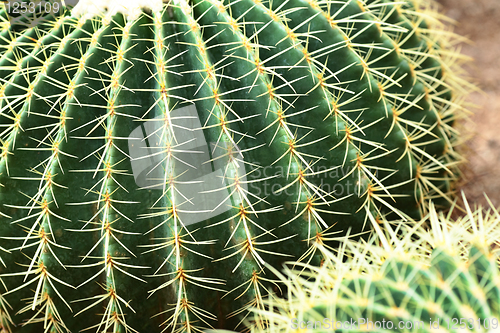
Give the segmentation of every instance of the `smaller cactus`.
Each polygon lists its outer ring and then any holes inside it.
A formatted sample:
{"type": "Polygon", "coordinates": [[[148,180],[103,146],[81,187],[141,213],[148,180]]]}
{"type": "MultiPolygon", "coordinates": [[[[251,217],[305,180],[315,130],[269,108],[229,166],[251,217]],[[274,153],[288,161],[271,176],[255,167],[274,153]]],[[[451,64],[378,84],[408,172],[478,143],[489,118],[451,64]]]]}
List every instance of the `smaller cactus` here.
{"type": "Polygon", "coordinates": [[[293,268],[288,267],[281,277],[288,287],[288,300],[269,299],[269,310],[264,311],[256,309],[254,319],[267,321],[267,333],[295,331],[300,328],[314,333],[329,330],[354,332],[358,331],[385,332],[496,332],[500,327],[500,273],[497,247],[500,242],[500,214],[494,209],[485,212],[480,209],[473,212],[465,200],[467,215],[452,223],[449,215],[437,214],[432,204],[428,219],[431,228],[426,228],[426,220],[411,225],[401,224],[391,226],[384,220],[385,230],[379,229],[368,242],[362,243],[346,240],[337,255],[319,243],[317,247],[327,258],[321,268],[297,262],[293,268]]]}

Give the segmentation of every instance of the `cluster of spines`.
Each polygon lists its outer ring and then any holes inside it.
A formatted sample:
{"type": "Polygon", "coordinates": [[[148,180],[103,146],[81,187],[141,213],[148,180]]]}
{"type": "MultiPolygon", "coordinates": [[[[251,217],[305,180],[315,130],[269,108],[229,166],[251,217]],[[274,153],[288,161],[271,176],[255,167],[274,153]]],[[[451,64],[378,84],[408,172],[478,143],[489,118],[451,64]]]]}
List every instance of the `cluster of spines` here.
{"type": "MultiPolygon", "coordinates": [[[[401,187],[416,186],[409,191],[414,193],[414,199],[418,202],[421,213],[425,213],[425,203],[429,199],[443,198],[451,202],[449,185],[455,176],[451,171],[459,159],[454,151],[457,136],[450,124],[463,114],[461,94],[451,92],[460,92],[465,85],[453,73],[453,60],[442,56],[439,41],[446,41],[451,35],[433,34],[439,36],[441,40],[430,39],[429,35],[422,26],[435,23],[436,18],[431,15],[432,11],[425,8],[426,2],[414,2],[417,8],[413,11],[408,4],[394,4],[387,1],[375,1],[364,3],[358,1],[335,5],[328,2],[319,2],[311,5],[312,8],[323,8],[323,14],[330,25],[339,29],[346,39],[346,44],[359,58],[360,65],[364,70],[362,77],[369,76],[375,79],[380,95],[378,102],[384,105],[388,118],[392,123],[384,137],[394,134],[396,126],[404,136],[404,149],[400,159],[408,159],[410,178],[415,174],[417,181],[413,184],[400,183],[401,187]],[[373,39],[369,46],[364,39],[368,36],[373,39]],[[336,11],[331,8],[336,7],[342,8],[336,11]],[[325,14],[334,11],[331,16],[325,14]],[[446,75],[442,73],[446,67],[446,75]]],[[[398,184],[404,165],[398,164],[399,172],[387,180],[386,184],[398,184]]],[[[384,159],[379,159],[373,163],[379,164],[384,159]]],[[[411,203],[399,199],[405,204],[411,203]]],[[[332,56],[329,61],[337,59],[332,56]]],[[[388,144],[387,149],[393,150],[388,144]]]]}
{"type": "MultiPolygon", "coordinates": [[[[54,150],[49,158],[40,163],[44,166],[44,172],[32,170],[38,177],[18,177],[20,179],[37,182],[39,190],[34,197],[30,197],[26,194],[21,192],[29,203],[25,206],[5,205],[16,210],[29,210],[28,215],[18,219],[14,218],[11,222],[16,225],[25,220],[33,219],[31,225],[23,225],[25,236],[15,236],[16,232],[4,234],[4,239],[17,239],[22,240],[22,245],[12,249],[14,251],[32,247],[36,249],[25,271],[5,274],[3,276],[24,276],[23,284],[14,288],[8,289],[5,295],[34,284],[35,292],[28,305],[20,309],[20,313],[37,310],[28,322],[45,321],[44,326],[49,330],[56,326],[58,330],[64,329],[64,324],[53,302],[53,298],[58,293],[55,284],[64,282],[53,276],[48,268],[49,262],[57,264],[58,259],[54,252],[54,248],[60,247],[52,236],[51,219],[59,218],[51,209],[57,204],[51,190],[53,186],[60,186],[53,179],[51,172],[54,163],[58,161],[57,143],[48,147],[39,142],[40,150],[54,150]],[[37,316],[43,312],[42,320],[37,316]]],[[[1,101],[2,116],[12,121],[2,131],[3,154],[2,159],[2,172],[9,174],[9,160],[16,144],[23,144],[15,139],[22,131],[40,128],[47,128],[47,132],[51,133],[60,129],[57,125],[49,131],[51,127],[35,121],[25,128],[20,125],[22,118],[30,115],[34,118],[39,115],[32,107],[33,101],[42,97],[35,92],[35,86],[44,76],[48,68],[48,58],[54,54],[62,51],[64,43],[68,40],[56,32],[60,29],[58,21],[53,27],[45,31],[34,28],[29,29],[24,35],[13,35],[6,52],[2,52],[2,58],[1,69],[3,78],[0,87],[6,95],[1,101]],[[9,96],[9,88],[15,91],[20,95],[9,96]]],[[[51,116],[64,122],[64,117],[51,116]]],[[[11,35],[11,30],[5,30],[11,35]]],[[[6,124],[4,118],[1,123],[6,124]]],[[[30,148],[19,148],[26,150],[30,148]]]]}
{"type": "MultiPolygon", "coordinates": [[[[307,154],[308,147],[317,143],[333,148],[345,144],[342,156],[342,165],[352,166],[349,176],[358,179],[357,194],[367,200],[360,205],[361,209],[366,209],[365,222],[368,217],[374,224],[384,212],[375,210],[382,204],[392,211],[397,211],[386,198],[397,197],[389,192],[403,184],[396,182],[389,186],[378,179],[376,173],[387,173],[387,179],[396,174],[394,170],[375,164],[380,159],[392,152],[381,144],[363,139],[365,132],[378,125],[379,118],[367,123],[359,124],[356,114],[367,110],[347,109],[362,97],[362,93],[353,96],[349,89],[350,81],[339,82],[337,78],[344,70],[360,65],[363,69],[360,79],[365,79],[368,85],[364,91],[377,88],[380,93],[380,102],[389,118],[392,111],[393,123],[387,135],[396,127],[405,135],[406,147],[405,151],[411,164],[412,159],[418,159],[415,151],[428,157],[429,164],[419,167],[410,166],[410,172],[416,172],[425,182],[418,186],[433,187],[438,194],[447,195],[434,184],[435,179],[423,176],[427,173],[433,174],[438,170],[456,162],[440,162],[420,148],[426,141],[415,144],[411,142],[407,127],[413,128],[415,141],[432,132],[421,120],[405,119],[404,114],[409,114],[423,96],[418,96],[408,102],[410,92],[391,91],[404,76],[371,66],[392,52],[385,47],[357,43],[355,39],[367,28],[356,30],[357,24],[375,24],[382,34],[404,35],[406,29],[395,23],[374,22],[373,18],[387,16],[387,12],[401,5],[382,1],[358,3],[360,12],[342,19],[342,9],[331,15],[327,14],[332,2],[311,2],[309,7],[318,12],[309,19],[292,28],[285,18],[301,11],[285,9],[286,3],[275,9],[270,9],[260,2],[250,3],[248,11],[257,11],[268,19],[257,32],[252,30],[255,22],[246,22],[244,13],[236,20],[225,12],[233,10],[232,4],[225,5],[215,1],[195,19],[192,15],[192,8],[182,1],[180,7],[188,22],[176,25],[187,27],[185,31],[179,31],[179,35],[191,36],[190,48],[196,48],[201,66],[195,72],[202,75],[203,82],[196,90],[209,89],[208,94],[195,100],[209,100],[213,105],[204,128],[212,127],[219,130],[218,140],[237,144],[236,137],[245,137],[246,133],[239,133],[237,125],[242,119],[231,107],[231,99],[221,96],[238,94],[228,89],[224,92],[218,88],[230,81],[242,80],[246,77],[228,77],[222,70],[229,66],[221,62],[211,65],[206,47],[214,48],[221,47],[226,49],[223,60],[229,62],[249,63],[256,67],[246,75],[252,76],[255,71],[255,78],[248,87],[249,92],[259,86],[272,87],[272,82],[282,82],[278,88],[268,89],[266,113],[272,124],[263,130],[272,134],[269,144],[284,144],[283,154],[279,160],[288,161],[287,177],[292,179],[288,186],[297,186],[296,199],[292,202],[295,213],[282,226],[298,219],[307,220],[307,227],[301,230],[300,238],[313,240],[316,247],[320,245],[323,237],[321,231],[329,227],[320,213],[333,212],[326,205],[336,200],[333,194],[325,192],[311,180],[318,173],[311,169],[322,157],[307,154]],[[344,40],[324,49],[309,50],[310,41],[318,39],[316,31],[308,31],[312,21],[320,19],[321,14],[341,34],[344,40]],[[295,92],[295,81],[279,74],[279,65],[272,66],[273,60],[286,55],[301,60],[288,68],[304,68],[308,77],[314,84],[301,94],[295,92]],[[238,37],[234,43],[221,42],[209,44],[216,39],[218,34],[204,42],[202,32],[210,26],[202,23],[205,12],[208,17],[214,10],[218,12],[216,18],[222,21],[220,29],[229,28],[238,37]],[[291,120],[304,115],[310,117],[316,115],[334,125],[328,131],[340,138],[337,142],[322,136],[312,140],[307,137],[310,128],[300,125],[303,118],[295,124],[291,120]],[[353,65],[334,72],[323,62],[324,57],[328,62],[335,58],[335,50],[348,47],[358,59],[353,65]],[[326,106],[322,113],[314,107],[295,112],[292,102],[312,93],[324,98],[326,106]],[[276,45],[259,45],[259,36],[269,25],[283,33],[285,37],[276,45]],[[277,48],[280,44],[288,46],[276,52],[268,60],[259,58],[259,51],[277,48]],[[282,87],[292,90],[290,94],[281,94],[277,91],[282,87]],[[376,50],[382,50],[383,54],[372,60],[376,50]],[[369,150],[358,149],[361,145],[369,146],[369,150]],[[395,114],[392,109],[404,106],[395,114]],[[320,13],[320,8],[329,8],[320,13]],[[242,56],[236,55],[242,50],[242,56]],[[377,82],[377,87],[371,84],[377,82]]],[[[112,176],[121,172],[116,166],[119,162],[111,151],[117,152],[116,142],[123,139],[113,131],[117,118],[123,117],[118,108],[112,108],[120,92],[130,90],[130,82],[121,78],[130,68],[125,64],[114,68],[108,79],[104,73],[98,73],[102,80],[103,89],[94,91],[95,96],[104,96],[107,105],[103,106],[107,111],[93,126],[93,130],[103,128],[106,142],[98,151],[92,151],[92,155],[99,154],[99,161],[95,169],[82,171],[100,175],[96,184],[103,182],[99,190],[88,189],[99,197],[97,201],[87,202],[94,205],[95,214],[86,223],[101,229],[102,237],[95,245],[102,247],[101,264],[108,277],[102,300],[109,298],[108,312],[103,317],[103,326],[121,325],[127,327],[119,302],[120,298],[115,292],[113,275],[120,267],[110,249],[120,245],[116,237],[120,230],[110,227],[114,217],[108,212],[116,212],[126,219],[133,220],[132,216],[123,215],[113,204],[113,193],[125,190],[112,176]]],[[[200,267],[187,267],[180,258],[190,244],[201,244],[183,226],[175,211],[181,209],[182,195],[175,192],[175,175],[166,171],[164,182],[168,185],[156,203],[170,203],[161,208],[164,214],[151,213],[142,217],[162,216],[167,218],[164,222],[173,221],[167,240],[154,246],[159,249],[164,246],[172,247],[175,262],[169,272],[173,274],[178,293],[172,317],[168,318],[167,323],[176,323],[180,316],[180,329],[191,329],[190,312],[198,319],[205,316],[192,305],[189,287],[190,282],[200,282],[200,278],[189,273],[200,267]]],[[[234,255],[238,254],[236,261],[232,263],[233,267],[248,272],[240,265],[247,265],[250,269],[244,289],[252,288],[253,299],[247,306],[261,307],[262,293],[267,293],[267,289],[259,281],[266,280],[261,273],[264,261],[259,254],[260,246],[272,244],[277,241],[258,242],[259,235],[249,227],[259,228],[254,219],[261,213],[272,212],[282,207],[276,206],[262,210],[256,209],[257,203],[265,202],[266,197],[249,199],[250,193],[245,193],[237,169],[227,173],[233,175],[229,181],[239,201],[232,211],[237,222],[235,230],[231,237],[240,236],[234,255]],[[249,253],[253,259],[242,261],[249,253]]],[[[64,125],[67,119],[64,110],[60,110],[58,122],[39,143],[51,152],[43,172],[37,171],[40,183],[39,190],[31,200],[29,208],[36,208],[42,211],[40,215],[45,224],[29,231],[29,237],[37,236],[37,243],[44,246],[53,238],[45,230],[50,228],[50,204],[58,206],[51,189],[58,184],[51,172],[59,161],[58,157],[65,153],[57,148],[60,140],[66,136],[64,125]]],[[[168,39],[159,32],[162,26],[172,22],[162,21],[158,13],[153,13],[154,31],[152,41],[155,47],[149,51],[153,54],[153,73],[166,72],[183,75],[176,66],[169,70],[169,61],[179,56],[171,54],[161,48],[168,39]]],[[[173,91],[184,87],[168,87],[163,75],[152,74],[152,79],[157,80],[157,86],[151,91],[155,93],[155,104],[161,105],[165,119],[164,133],[171,131],[168,119],[168,111],[178,105],[172,101],[183,102],[173,91]]],[[[117,50],[107,50],[114,55],[107,63],[111,66],[114,60],[118,64],[127,63],[126,56],[136,39],[126,33],[131,26],[138,23],[128,22],[116,28],[121,31],[122,42],[118,41],[117,50]],[[130,49],[124,45],[128,40],[130,49]]],[[[72,79],[65,83],[52,81],[65,91],[54,98],[40,97],[52,100],[50,108],[56,110],[61,105],[79,104],[71,95],[77,87],[77,79],[72,79]]],[[[429,78],[428,91],[433,103],[447,104],[445,115],[453,114],[450,109],[459,107],[454,102],[440,96],[435,87],[443,85],[444,78],[432,79],[422,70],[420,77],[429,78]]],[[[50,80],[43,74],[48,65],[41,65],[40,75],[27,79],[23,99],[33,93],[34,84],[42,79],[50,80]]],[[[173,170],[174,159],[171,153],[173,145],[172,136],[165,134],[165,153],[169,170],[173,170]]],[[[399,54],[407,58],[413,56],[412,62],[418,67],[425,59],[425,52],[410,50],[399,54]]],[[[83,53],[80,61],[70,59],[79,74],[94,70],[85,66],[87,60],[83,53]]],[[[230,169],[237,155],[235,151],[228,151],[226,158],[230,169]]],[[[8,129],[15,137],[20,119],[12,122],[8,129]]],[[[9,140],[2,160],[7,168],[9,145],[14,140],[9,140]]],[[[13,104],[8,103],[2,107],[2,116],[11,116],[6,112],[13,104]]],[[[48,281],[41,271],[36,271],[39,281],[48,281]]],[[[30,262],[38,264],[42,261],[41,252],[39,257],[33,257],[30,262]]],[[[44,52],[49,49],[50,56],[56,55],[58,46],[54,50],[44,46],[44,52]]],[[[36,48],[34,55],[37,59],[43,52],[36,48]]],[[[449,124],[444,124],[444,130],[453,133],[449,124]]],[[[95,43],[100,31],[96,30],[95,38],[87,37],[95,43]]],[[[149,108],[145,115],[138,115],[137,119],[148,118],[149,108]]],[[[28,108],[16,113],[30,112],[29,104],[24,104],[28,108]]],[[[273,227],[262,233],[271,236],[273,227]]],[[[346,6],[354,6],[357,2],[346,2],[346,6]]],[[[51,39],[53,35],[49,31],[45,38],[51,39]]],[[[3,81],[1,87],[6,88],[8,81],[3,81]]],[[[422,197],[417,200],[424,204],[426,198],[422,197]]],[[[47,307],[46,313],[57,313],[47,307]]],[[[201,1],[194,9],[203,8],[201,1]]],[[[127,157],[126,153],[122,151],[116,154],[127,157]]],[[[202,280],[203,284],[217,280],[202,280]]],[[[133,250],[121,245],[131,254],[133,250]]],[[[447,149],[454,149],[451,141],[447,149]]],[[[455,89],[456,83],[452,78],[451,83],[455,89]]],[[[170,286],[171,282],[167,282],[162,288],[170,286]]],[[[57,319],[53,325],[62,325],[57,319]]],[[[397,46],[404,50],[405,43],[397,46]]],[[[72,28],[82,28],[74,23],[72,28]]],[[[418,68],[413,68],[411,72],[417,72],[418,68]]],[[[262,147],[258,145],[248,150],[262,147]]],[[[413,78],[419,80],[419,74],[413,78]]],[[[416,193],[425,193],[417,189],[416,193]]],[[[62,27],[55,25],[54,29],[62,27]]]]}
{"type": "MultiPolygon", "coordinates": [[[[20,149],[35,151],[47,151],[47,158],[29,172],[37,173],[37,178],[27,177],[19,179],[39,182],[38,190],[32,197],[22,192],[29,200],[26,206],[5,205],[16,210],[27,210],[36,212],[13,220],[16,224],[33,218],[32,226],[26,227],[27,236],[16,237],[24,241],[22,246],[13,250],[36,247],[27,271],[18,273],[8,273],[3,276],[27,275],[35,275],[20,286],[8,290],[6,295],[36,283],[35,293],[28,305],[19,312],[35,311],[33,316],[25,324],[43,321],[45,331],[62,332],[67,330],[54,301],[56,298],[70,308],[68,301],[58,290],[57,284],[73,287],[51,273],[55,265],[67,269],[55,253],[54,248],[69,250],[69,248],[57,243],[54,231],[56,227],[60,228],[60,222],[71,220],[56,213],[60,208],[56,194],[58,188],[67,188],[56,181],[67,172],[79,172],[77,169],[65,170],[61,158],[77,158],[61,149],[68,138],[66,123],[72,117],[67,117],[67,112],[81,103],[75,95],[75,90],[82,86],[83,75],[88,74],[87,61],[100,46],[97,41],[109,22],[103,22],[102,27],[98,28],[99,22],[95,21],[75,20],[69,17],[61,17],[64,23],[57,22],[43,37],[36,41],[32,52],[26,58],[14,56],[16,68],[20,66],[22,70],[5,76],[11,80],[2,82],[24,91],[25,95],[18,96],[14,101],[6,99],[2,101],[3,111],[7,110],[21,117],[40,117],[32,120],[33,127],[22,128],[18,118],[3,132],[12,150],[17,136],[23,130],[46,130],[46,134],[34,140],[38,143],[36,147],[20,149]],[[43,97],[35,91],[37,84],[42,82],[58,88],[61,93],[43,97]],[[47,114],[36,113],[37,107],[33,107],[34,99],[41,99],[49,105],[47,114]],[[44,119],[59,119],[54,123],[42,125],[44,119]],[[67,44],[75,42],[73,52],[68,52],[67,44]],[[45,40],[52,41],[48,46],[45,40]],[[40,67],[33,67],[34,62],[40,67]],[[43,168],[42,173],[36,168],[43,168]]],[[[105,160],[103,165],[98,164],[97,169],[102,168],[104,176],[99,198],[94,202],[98,214],[102,213],[103,219],[93,216],[84,223],[94,225],[94,220],[101,222],[97,227],[90,230],[100,229],[102,238],[94,246],[99,246],[102,240],[103,254],[101,262],[108,277],[104,295],[97,303],[110,299],[98,329],[106,330],[110,327],[127,326],[118,302],[122,299],[114,290],[112,275],[125,265],[115,261],[111,254],[116,236],[111,232],[115,231],[110,225],[108,216],[113,207],[107,191],[110,173],[106,172],[109,161],[105,160]]],[[[22,39],[32,31],[39,32],[36,27],[17,38],[22,39]]],[[[8,173],[8,155],[2,161],[8,173]]],[[[80,267],[96,266],[92,264],[80,267]]],[[[125,301],[122,307],[128,307],[125,301]]],[[[62,233],[61,228],[55,233],[62,233]]],[[[12,54],[5,52],[6,57],[12,54]]],[[[2,113],[8,116],[9,112],[2,113]]]]}
{"type": "MultiPolygon", "coordinates": [[[[160,221],[148,233],[163,225],[165,237],[160,238],[148,247],[153,248],[147,251],[164,251],[165,255],[159,267],[154,267],[155,272],[152,276],[168,276],[167,280],[151,291],[153,293],[170,288],[177,292],[171,300],[172,304],[159,314],[168,314],[162,324],[171,331],[196,330],[210,325],[217,318],[214,314],[206,311],[193,300],[197,286],[221,291],[218,285],[222,284],[221,280],[200,277],[198,273],[201,267],[193,267],[182,259],[187,255],[205,257],[212,260],[213,258],[199,252],[195,245],[212,244],[212,240],[197,240],[199,233],[187,229],[179,213],[191,204],[189,199],[175,187],[183,182],[179,177],[183,174],[176,174],[176,164],[187,163],[174,157],[175,152],[183,151],[183,146],[186,142],[179,141],[175,135],[174,122],[169,112],[187,99],[178,91],[192,85],[175,85],[169,75],[182,76],[183,68],[176,59],[192,48],[190,55],[195,61],[192,65],[194,73],[200,76],[200,83],[197,89],[199,96],[193,96],[212,104],[209,115],[222,120],[225,115],[219,107],[218,100],[208,95],[206,91],[216,94],[217,86],[216,77],[205,50],[205,44],[199,32],[200,26],[192,19],[190,7],[184,5],[174,9],[178,22],[166,24],[165,18],[169,14],[166,9],[161,13],[153,13],[151,27],[154,33],[153,38],[149,41],[155,46],[149,51],[153,56],[153,60],[149,62],[153,67],[152,75],[155,85],[149,91],[154,94],[156,100],[148,112],[155,112],[153,108],[157,104],[159,111],[153,116],[160,116],[163,122],[159,127],[161,140],[157,153],[164,157],[164,179],[158,179],[158,184],[163,187],[161,196],[155,200],[151,207],[152,213],[144,214],[139,218],[161,217],[160,221]]],[[[227,136],[227,127],[224,132],[220,136],[227,136]]],[[[229,163],[228,168],[232,167],[234,163],[229,163]]]]}
{"type": "MultiPolygon", "coordinates": [[[[125,58],[126,49],[133,47],[131,30],[132,22],[126,22],[122,25],[118,24],[114,28],[114,43],[103,46],[99,42],[111,20],[103,19],[101,28],[94,27],[90,32],[88,38],[91,44],[86,53],[90,55],[99,47],[104,48],[112,56],[104,61],[110,72],[100,72],[101,84],[100,91],[94,88],[92,93],[101,97],[104,103],[92,106],[105,110],[101,116],[96,119],[96,123],[89,129],[89,123],[81,125],[87,132],[86,137],[79,138],[85,140],[88,135],[95,132],[101,134],[91,137],[102,139],[103,144],[84,158],[100,157],[94,168],[71,171],[85,172],[97,176],[97,182],[86,191],[96,193],[96,200],[70,203],[72,205],[93,205],[93,215],[85,222],[85,226],[80,230],[73,230],[84,232],[99,232],[99,238],[81,261],[93,258],[95,262],[81,265],[80,267],[97,267],[98,271],[83,282],[79,287],[93,281],[97,275],[105,276],[100,294],[82,298],[77,301],[86,301],[91,300],[91,304],[82,309],[76,315],[93,310],[100,306],[105,308],[100,321],[96,326],[90,328],[102,333],[109,330],[118,332],[123,330],[128,331],[138,332],[127,323],[124,311],[125,307],[135,313],[134,305],[130,304],[124,292],[118,288],[117,281],[123,276],[128,276],[140,282],[146,282],[127,270],[138,268],[147,268],[128,263],[129,256],[135,256],[132,250],[120,240],[120,235],[138,235],[125,226],[134,222],[128,215],[121,212],[120,205],[135,205],[136,201],[120,200],[116,193],[127,189],[120,183],[122,176],[131,178],[120,169],[120,164],[124,160],[118,157],[129,155],[123,151],[124,145],[120,143],[125,139],[119,132],[121,109],[127,107],[126,103],[119,105],[118,100],[120,93],[124,89],[122,75],[133,66],[125,58]],[[91,255],[96,251],[99,255],[91,255]]],[[[80,57],[83,62],[82,71],[99,71],[87,64],[87,57],[80,57]]]]}
{"type": "MultiPolygon", "coordinates": [[[[423,158],[418,159],[420,164],[416,169],[417,174],[416,191],[427,194],[422,196],[421,200],[425,202],[432,200],[451,203],[452,199],[450,195],[452,184],[458,172],[456,166],[462,160],[455,148],[460,144],[460,139],[456,129],[452,126],[466,114],[464,97],[467,91],[475,88],[463,78],[463,70],[461,66],[467,58],[459,53],[452,51],[460,38],[453,34],[442,22],[446,18],[439,15],[435,3],[428,1],[411,1],[408,5],[395,4],[375,13],[379,19],[385,19],[389,23],[400,26],[406,29],[408,33],[402,34],[386,33],[395,43],[394,48],[410,66],[410,72],[416,81],[423,85],[424,98],[428,105],[428,109],[436,118],[435,124],[423,118],[419,121],[427,124],[426,131],[421,131],[424,135],[428,130],[431,136],[426,135],[421,138],[416,138],[415,146],[420,146],[425,143],[424,137],[430,144],[438,144],[443,146],[443,155],[437,159],[429,159],[427,163],[422,163],[426,156],[422,152],[418,152],[423,158]]],[[[410,119],[414,125],[416,119],[410,119]]]]}

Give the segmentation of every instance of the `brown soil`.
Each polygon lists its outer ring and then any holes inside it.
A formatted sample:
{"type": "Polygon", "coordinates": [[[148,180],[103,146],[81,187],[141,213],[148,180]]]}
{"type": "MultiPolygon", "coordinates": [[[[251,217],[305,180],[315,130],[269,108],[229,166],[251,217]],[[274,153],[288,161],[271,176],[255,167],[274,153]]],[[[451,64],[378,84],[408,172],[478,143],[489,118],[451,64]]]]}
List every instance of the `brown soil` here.
{"type": "Polygon", "coordinates": [[[482,91],[471,94],[470,101],[477,106],[471,109],[474,113],[471,124],[466,123],[467,135],[472,136],[462,148],[468,163],[464,166],[464,178],[459,189],[464,191],[469,202],[474,202],[486,205],[485,192],[496,207],[500,207],[500,60],[500,0],[438,0],[442,5],[442,12],[456,21],[455,31],[459,34],[468,38],[472,42],[461,45],[463,54],[473,57],[474,61],[468,65],[468,72],[482,91]]]}

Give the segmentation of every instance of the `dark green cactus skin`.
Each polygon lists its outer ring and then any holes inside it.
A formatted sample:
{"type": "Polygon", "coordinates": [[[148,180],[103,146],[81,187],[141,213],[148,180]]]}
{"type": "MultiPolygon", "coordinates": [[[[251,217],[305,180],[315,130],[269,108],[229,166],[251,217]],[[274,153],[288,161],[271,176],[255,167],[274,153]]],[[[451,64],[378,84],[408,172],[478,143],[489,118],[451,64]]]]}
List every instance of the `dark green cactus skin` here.
{"type": "Polygon", "coordinates": [[[5,28],[0,29],[0,262],[0,324],[5,332],[77,332],[86,328],[98,332],[128,332],[193,331],[214,327],[242,329],[241,321],[250,306],[262,307],[262,296],[277,289],[263,263],[279,266],[283,260],[293,258],[318,263],[322,258],[314,252],[314,244],[327,241],[330,233],[357,234],[368,229],[381,215],[419,218],[427,211],[426,200],[436,198],[444,205],[451,201],[457,154],[454,150],[458,135],[451,125],[461,114],[462,84],[442,48],[447,46],[446,36],[434,36],[419,11],[432,12],[423,0],[400,5],[385,1],[243,1],[225,2],[200,0],[165,4],[161,12],[146,11],[134,21],[119,13],[112,17],[74,18],[69,11],[53,20],[21,32],[5,28]],[[182,183],[223,168],[224,183],[211,195],[224,205],[224,211],[187,226],[183,219],[201,209],[182,193],[182,183]],[[173,136],[179,128],[177,121],[190,121],[188,116],[171,117],[171,111],[194,106],[202,128],[191,128],[217,148],[204,148],[209,158],[196,171],[187,161],[200,152],[185,148],[173,136]],[[158,142],[142,160],[160,157],[163,179],[155,179],[152,187],[138,185],[130,136],[141,125],[144,137],[151,134],[158,142]],[[147,133],[145,129],[154,121],[159,124],[157,133],[147,133]]]}

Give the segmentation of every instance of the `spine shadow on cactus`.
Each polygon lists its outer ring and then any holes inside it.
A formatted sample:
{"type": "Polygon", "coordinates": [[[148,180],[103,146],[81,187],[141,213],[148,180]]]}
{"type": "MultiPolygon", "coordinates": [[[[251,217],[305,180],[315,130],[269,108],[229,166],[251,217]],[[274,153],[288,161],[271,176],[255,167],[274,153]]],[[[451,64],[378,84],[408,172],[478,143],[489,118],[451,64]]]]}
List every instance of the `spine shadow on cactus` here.
{"type": "Polygon", "coordinates": [[[41,326],[49,332],[78,331],[82,329],[149,332],[199,330],[212,326],[243,329],[242,323],[252,307],[263,309],[263,295],[279,290],[272,273],[264,269],[265,262],[279,268],[284,260],[293,258],[318,265],[323,258],[318,248],[333,243],[332,237],[348,232],[357,235],[378,224],[383,217],[419,217],[427,212],[427,199],[440,197],[445,205],[452,200],[450,187],[459,157],[454,150],[458,135],[450,125],[461,115],[461,81],[453,75],[453,63],[440,52],[452,35],[434,37],[429,25],[442,30],[426,1],[415,1],[405,5],[386,1],[250,1],[225,2],[198,0],[164,4],[162,10],[149,9],[134,18],[122,14],[73,17],[69,12],[42,25],[19,32],[4,27],[0,32],[0,115],[1,127],[0,194],[1,280],[5,287],[0,297],[0,324],[11,330],[11,322],[25,324],[12,332],[39,331],[41,326]],[[135,167],[149,163],[146,185],[141,185],[135,167]],[[207,177],[202,183],[192,175],[206,172],[220,181],[214,189],[207,177]],[[198,115],[178,113],[193,106],[198,115]],[[195,146],[202,137],[207,147],[195,146]],[[199,204],[199,197],[211,199],[199,204]],[[187,139],[181,132],[193,133],[187,139]]]}

